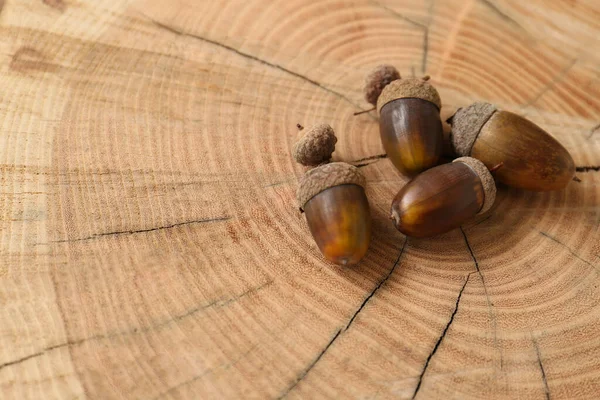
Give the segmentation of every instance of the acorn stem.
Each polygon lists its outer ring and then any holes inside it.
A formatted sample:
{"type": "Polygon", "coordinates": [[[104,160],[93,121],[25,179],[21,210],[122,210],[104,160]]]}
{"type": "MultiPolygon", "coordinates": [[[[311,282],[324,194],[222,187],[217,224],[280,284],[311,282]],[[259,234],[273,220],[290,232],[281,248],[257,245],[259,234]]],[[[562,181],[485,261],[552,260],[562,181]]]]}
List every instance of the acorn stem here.
{"type": "Polygon", "coordinates": [[[297,127],[299,131],[301,131],[305,128],[299,123],[297,123],[296,126],[297,127]]]}
{"type": "Polygon", "coordinates": [[[370,112],[376,110],[376,107],[373,107],[373,108],[353,113],[354,116],[359,115],[361,114],[370,112]]]}
{"type": "Polygon", "coordinates": [[[504,162],[500,162],[500,163],[496,165],[489,170],[491,174],[495,172],[499,169],[504,166],[504,162]]]}

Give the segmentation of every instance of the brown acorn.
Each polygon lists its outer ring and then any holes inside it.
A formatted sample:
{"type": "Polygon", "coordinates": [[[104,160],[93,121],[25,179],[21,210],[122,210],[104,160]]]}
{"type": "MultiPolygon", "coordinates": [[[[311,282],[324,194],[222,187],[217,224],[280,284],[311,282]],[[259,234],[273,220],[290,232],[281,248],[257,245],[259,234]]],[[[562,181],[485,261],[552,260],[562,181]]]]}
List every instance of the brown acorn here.
{"type": "Polygon", "coordinates": [[[499,163],[503,163],[503,167],[495,175],[498,181],[517,188],[535,191],[561,190],[574,178],[575,164],[569,152],[552,136],[530,121],[516,114],[506,111],[498,110],[490,103],[475,103],[467,107],[459,110],[449,120],[452,126],[452,143],[458,155],[475,157],[480,160],[489,168],[499,163]]]}
{"type": "Polygon", "coordinates": [[[383,146],[393,165],[402,173],[410,176],[437,165],[443,148],[443,130],[440,116],[441,100],[437,91],[428,81],[430,77],[401,79],[398,73],[398,78],[385,85],[382,90],[377,91],[387,80],[382,83],[375,80],[383,76],[388,78],[393,75],[373,72],[368,76],[372,79],[367,81],[365,92],[367,100],[372,102],[375,93],[380,93],[376,98],[377,109],[380,115],[380,134],[383,146]]]}
{"type": "Polygon", "coordinates": [[[305,215],[311,233],[322,254],[330,261],[340,265],[348,266],[357,264],[366,253],[369,246],[371,235],[371,218],[369,204],[364,190],[365,180],[358,168],[344,162],[334,162],[317,167],[307,172],[301,180],[297,193],[298,202],[305,215]]]}
{"type": "Polygon", "coordinates": [[[297,163],[307,166],[315,166],[330,160],[332,154],[335,150],[335,145],[337,142],[337,138],[331,126],[326,123],[318,124],[306,129],[299,125],[298,126],[302,135],[293,147],[293,156],[297,163]]]}
{"type": "Polygon", "coordinates": [[[496,195],[496,187],[491,173],[481,161],[469,157],[461,157],[448,164],[444,164],[430,169],[418,175],[404,186],[395,197],[392,203],[391,218],[398,230],[408,236],[419,237],[428,237],[444,233],[456,228],[476,215],[485,212],[493,205],[496,195]]]}

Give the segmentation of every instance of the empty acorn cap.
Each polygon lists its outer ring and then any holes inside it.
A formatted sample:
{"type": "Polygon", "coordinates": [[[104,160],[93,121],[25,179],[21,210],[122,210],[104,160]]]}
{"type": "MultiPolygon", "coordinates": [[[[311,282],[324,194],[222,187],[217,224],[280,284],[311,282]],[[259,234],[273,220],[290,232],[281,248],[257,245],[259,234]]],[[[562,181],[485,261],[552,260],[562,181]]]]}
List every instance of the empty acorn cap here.
{"type": "Polygon", "coordinates": [[[478,214],[482,214],[490,209],[494,203],[496,196],[496,187],[494,179],[487,167],[480,161],[471,157],[461,157],[452,161],[455,162],[461,162],[469,166],[480,178],[484,191],[484,202],[482,207],[478,214]]]}
{"type": "Polygon", "coordinates": [[[399,79],[392,82],[383,89],[377,101],[377,108],[379,113],[382,107],[386,104],[397,99],[404,98],[419,98],[431,102],[441,109],[441,100],[439,94],[435,88],[428,82],[430,76],[425,76],[421,78],[409,78],[399,79]]]}
{"type": "Polygon", "coordinates": [[[313,166],[318,165],[330,159],[332,154],[335,150],[335,146],[337,139],[331,126],[323,123],[308,128],[301,138],[295,144],[293,150],[293,158],[299,163],[306,166],[313,166]]]}
{"type": "Polygon", "coordinates": [[[461,156],[469,156],[474,143],[481,129],[490,118],[497,110],[495,106],[489,103],[481,102],[476,102],[465,108],[461,108],[447,121],[452,125],[451,136],[451,141],[456,153],[461,156]]]}
{"type": "Polygon", "coordinates": [[[364,93],[366,101],[375,106],[382,91],[386,86],[392,82],[401,78],[400,74],[394,66],[384,64],[376,67],[366,76],[365,81],[364,93]]]}
{"type": "Polygon", "coordinates": [[[297,197],[298,203],[301,209],[313,197],[323,191],[331,187],[347,184],[353,184],[358,185],[364,188],[366,182],[364,177],[360,172],[358,168],[343,162],[332,162],[334,163],[325,164],[310,170],[300,180],[297,192],[297,197]]]}

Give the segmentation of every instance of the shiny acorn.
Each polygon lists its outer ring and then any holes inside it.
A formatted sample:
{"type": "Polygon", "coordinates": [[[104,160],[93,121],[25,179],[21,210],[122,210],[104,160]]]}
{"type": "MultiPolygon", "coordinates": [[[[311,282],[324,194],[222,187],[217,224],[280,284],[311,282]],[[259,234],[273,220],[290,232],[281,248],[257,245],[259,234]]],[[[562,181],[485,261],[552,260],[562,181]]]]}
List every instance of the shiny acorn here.
{"type": "Polygon", "coordinates": [[[356,265],[365,255],[369,246],[371,235],[371,218],[369,204],[364,190],[365,179],[357,168],[349,164],[341,162],[325,164],[308,171],[301,179],[297,193],[298,204],[304,212],[311,233],[322,254],[330,261],[339,265],[346,266],[356,265]]]}
{"type": "Polygon", "coordinates": [[[556,139],[532,122],[516,114],[507,111],[497,110],[494,105],[487,103],[475,103],[465,108],[459,109],[448,121],[452,126],[451,142],[457,154],[461,156],[469,156],[479,159],[489,168],[503,162],[503,166],[495,175],[498,181],[510,186],[526,190],[541,191],[561,190],[574,178],[575,164],[570,154],[556,139]]]}
{"type": "Polygon", "coordinates": [[[443,130],[440,116],[441,100],[437,91],[428,81],[430,77],[402,79],[393,67],[384,65],[378,67],[368,75],[365,84],[365,99],[375,105],[380,115],[380,135],[384,149],[392,163],[401,173],[410,176],[437,165],[443,149],[443,130]]]}
{"type": "Polygon", "coordinates": [[[407,236],[418,237],[428,237],[444,233],[456,228],[476,215],[485,212],[493,205],[496,195],[496,188],[494,180],[490,172],[481,161],[468,157],[461,157],[448,164],[444,164],[430,169],[418,175],[404,186],[393,199],[391,211],[391,217],[396,228],[407,236]]]}

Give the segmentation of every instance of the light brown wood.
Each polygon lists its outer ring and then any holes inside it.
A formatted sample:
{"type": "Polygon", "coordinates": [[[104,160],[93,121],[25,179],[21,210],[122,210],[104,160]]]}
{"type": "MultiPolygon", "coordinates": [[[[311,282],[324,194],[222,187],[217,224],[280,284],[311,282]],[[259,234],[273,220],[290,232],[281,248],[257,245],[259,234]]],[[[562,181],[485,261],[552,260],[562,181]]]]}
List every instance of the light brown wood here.
{"type": "Polygon", "coordinates": [[[0,339],[0,391],[3,399],[373,398],[597,398],[600,388],[600,171],[600,7],[597,1],[367,1],[316,1],[0,0],[0,339]],[[430,74],[446,105],[456,108],[479,99],[526,116],[562,141],[579,167],[590,166],[562,193],[527,193],[501,187],[495,208],[475,221],[436,239],[405,239],[387,219],[392,198],[405,181],[382,154],[377,122],[368,114],[353,116],[354,112],[370,107],[362,98],[362,76],[378,63],[394,63],[403,75],[430,74]],[[290,157],[298,122],[305,126],[322,121],[331,123],[340,138],[333,158],[363,164],[374,221],[372,246],[362,265],[349,269],[329,265],[320,255],[293,198],[302,170],[290,157]]]}

